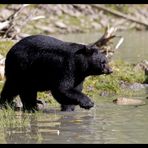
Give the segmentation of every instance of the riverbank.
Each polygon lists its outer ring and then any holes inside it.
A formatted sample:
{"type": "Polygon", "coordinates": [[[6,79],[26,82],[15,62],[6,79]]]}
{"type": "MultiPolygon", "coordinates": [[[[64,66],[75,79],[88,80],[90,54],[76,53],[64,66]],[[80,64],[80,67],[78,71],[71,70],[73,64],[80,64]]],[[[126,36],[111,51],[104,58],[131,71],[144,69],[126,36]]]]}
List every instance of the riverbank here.
{"type": "Polygon", "coordinates": [[[148,17],[147,11],[148,11],[148,4],[140,4],[136,5],[132,4],[103,4],[99,5],[99,4],[95,5],[95,4],[90,5],[84,4],[46,4],[48,5],[42,4],[35,4],[25,5],[18,13],[17,10],[23,6],[21,5],[15,5],[1,5],[0,14],[0,22],[2,23],[8,19],[12,14],[17,13],[11,22],[13,25],[9,31],[3,36],[8,37],[23,37],[29,34],[59,34],[76,33],[99,32],[104,31],[104,28],[109,25],[116,27],[120,30],[147,30],[148,26],[146,21],[148,17]]]}

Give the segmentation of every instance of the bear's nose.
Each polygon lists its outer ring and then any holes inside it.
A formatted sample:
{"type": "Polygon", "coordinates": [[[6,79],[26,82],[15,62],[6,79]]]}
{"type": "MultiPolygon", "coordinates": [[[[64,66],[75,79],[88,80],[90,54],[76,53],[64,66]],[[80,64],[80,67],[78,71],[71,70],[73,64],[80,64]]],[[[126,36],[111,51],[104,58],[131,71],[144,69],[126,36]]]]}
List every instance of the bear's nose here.
{"type": "Polygon", "coordinates": [[[107,68],[103,70],[103,74],[110,74],[114,71],[110,68],[107,68]]]}

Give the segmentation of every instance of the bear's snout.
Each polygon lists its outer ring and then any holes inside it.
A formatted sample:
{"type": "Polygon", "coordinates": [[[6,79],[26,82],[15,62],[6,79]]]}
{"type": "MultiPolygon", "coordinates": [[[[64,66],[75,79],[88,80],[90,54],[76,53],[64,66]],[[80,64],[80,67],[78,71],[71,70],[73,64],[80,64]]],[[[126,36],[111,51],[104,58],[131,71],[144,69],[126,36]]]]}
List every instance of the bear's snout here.
{"type": "Polygon", "coordinates": [[[105,74],[109,74],[113,73],[112,67],[111,69],[109,66],[105,66],[107,67],[103,69],[103,73],[105,74]]]}

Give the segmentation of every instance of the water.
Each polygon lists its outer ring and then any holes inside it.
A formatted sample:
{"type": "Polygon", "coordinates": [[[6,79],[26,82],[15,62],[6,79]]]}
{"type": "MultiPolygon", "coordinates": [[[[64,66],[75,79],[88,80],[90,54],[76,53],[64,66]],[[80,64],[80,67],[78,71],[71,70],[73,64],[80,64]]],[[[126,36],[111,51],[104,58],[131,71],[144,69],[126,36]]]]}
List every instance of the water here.
{"type": "MultiPolygon", "coordinates": [[[[148,143],[148,115],[148,100],[146,99],[147,95],[146,91],[142,92],[144,93],[139,93],[136,97],[145,101],[147,104],[140,106],[129,106],[118,105],[113,103],[113,97],[105,97],[95,96],[95,107],[88,111],[77,107],[75,112],[60,112],[58,108],[54,108],[48,112],[37,114],[28,114],[26,119],[23,113],[18,116],[16,116],[16,120],[21,122],[27,120],[25,124],[25,125],[9,123],[5,128],[0,127],[0,143],[64,143],[68,144],[75,143],[99,143],[103,144],[112,143],[121,143],[125,144],[130,143],[148,143]]],[[[148,44],[147,40],[148,36],[148,32],[120,32],[125,38],[124,43],[120,46],[120,50],[115,54],[114,58],[124,60],[129,62],[136,63],[146,59],[148,61],[148,49],[147,51],[148,44]]],[[[64,40],[69,41],[84,43],[90,43],[94,41],[101,36],[96,33],[91,34],[87,34],[71,35],[57,35],[57,37],[64,40]]]]}
{"type": "MultiPolygon", "coordinates": [[[[98,96],[98,101],[96,102],[96,106],[92,109],[88,111],[81,109],[78,106],[75,112],[66,113],[58,111],[58,109],[54,109],[46,113],[42,113],[38,115],[29,115],[29,118],[27,122],[27,126],[23,127],[16,125],[11,125],[6,128],[1,132],[0,136],[1,134],[0,142],[5,143],[64,143],[68,144],[75,143],[95,143],[99,144],[116,143],[148,143],[148,133],[147,122],[148,124],[147,111],[148,105],[138,106],[125,106],[117,105],[112,103],[112,98],[103,98],[98,96]]],[[[20,115],[20,120],[23,120],[23,115],[24,114],[20,115]]],[[[138,99],[143,99],[142,97],[138,99]]]]}
{"type": "MultiPolygon", "coordinates": [[[[113,59],[122,60],[133,63],[136,63],[146,59],[147,61],[148,59],[148,40],[147,42],[148,36],[148,31],[141,31],[137,32],[133,31],[129,31],[127,32],[118,32],[117,35],[120,35],[124,37],[124,41],[123,42],[115,54],[113,58],[113,59]]],[[[83,43],[85,43],[87,44],[95,42],[98,38],[99,39],[102,34],[100,33],[94,33],[90,34],[91,33],[87,34],[79,34],[73,35],[75,34],[61,35],[60,35],[55,36],[63,40],[68,41],[83,43]]],[[[118,40],[114,38],[113,43],[117,43],[118,40]]]]}

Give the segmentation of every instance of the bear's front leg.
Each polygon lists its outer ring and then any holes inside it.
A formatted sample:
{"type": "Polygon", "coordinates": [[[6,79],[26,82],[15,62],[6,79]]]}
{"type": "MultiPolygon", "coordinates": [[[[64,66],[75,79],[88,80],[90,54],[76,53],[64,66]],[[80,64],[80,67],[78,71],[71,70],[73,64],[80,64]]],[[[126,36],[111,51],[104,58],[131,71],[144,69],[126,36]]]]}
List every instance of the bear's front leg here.
{"type": "MultiPolygon", "coordinates": [[[[69,105],[61,104],[61,111],[66,111],[70,112],[75,110],[75,106],[77,105],[69,105]]],[[[82,92],[83,86],[83,81],[78,85],[74,88],[74,89],[80,92],[82,92]]]]}
{"type": "Polygon", "coordinates": [[[71,89],[67,90],[62,88],[57,90],[52,90],[52,94],[55,99],[61,104],[68,105],[78,105],[82,108],[87,109],[89,109],[94,106],[94,104],[90,99],[90,98],[86,96],[86,95],[81,92],[78,91],[74,89],[71,89]]]}
{"type": "Polygon", "coordinates": [[[61,111],[65,111],[70,112],[75,110],[75,105],[67,105],[61,104],[61,111]]]}

